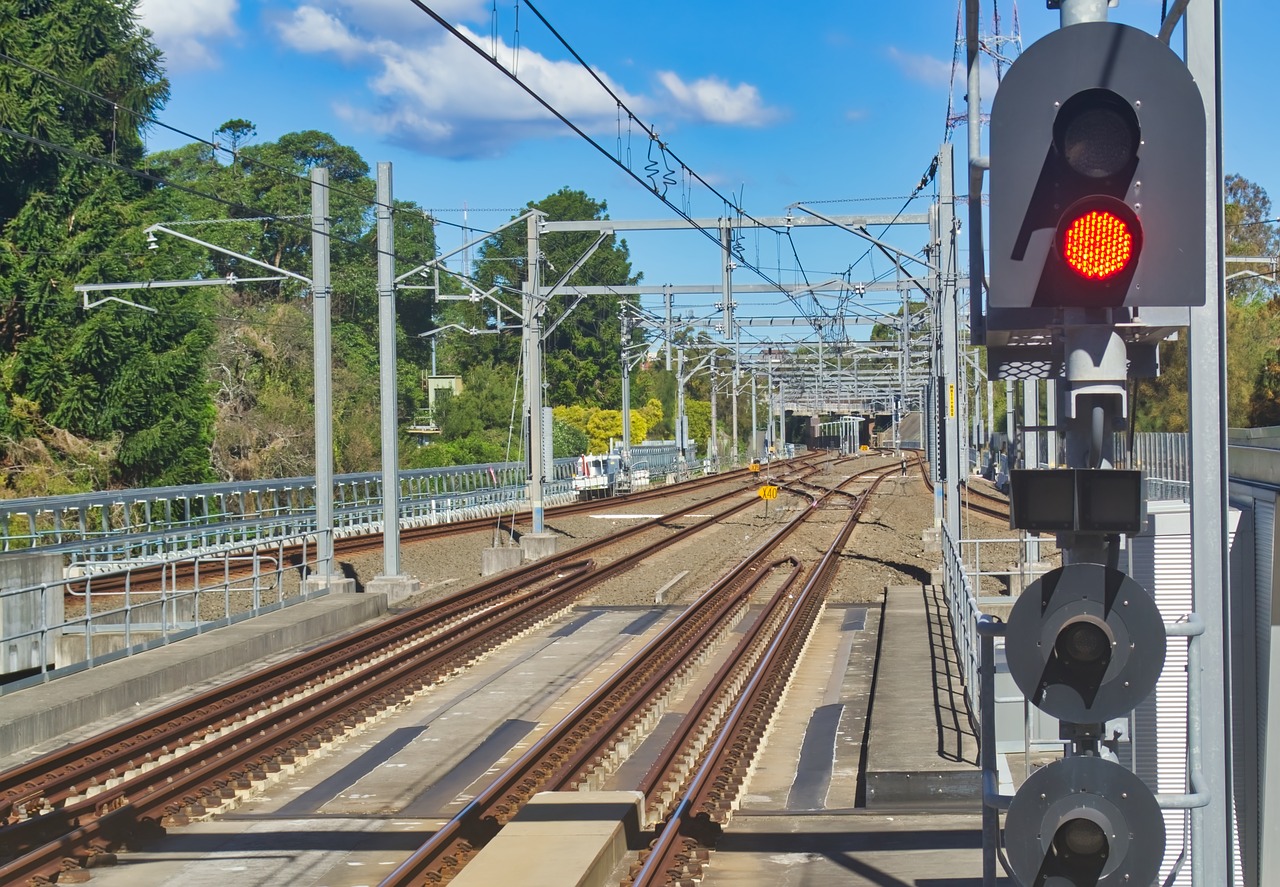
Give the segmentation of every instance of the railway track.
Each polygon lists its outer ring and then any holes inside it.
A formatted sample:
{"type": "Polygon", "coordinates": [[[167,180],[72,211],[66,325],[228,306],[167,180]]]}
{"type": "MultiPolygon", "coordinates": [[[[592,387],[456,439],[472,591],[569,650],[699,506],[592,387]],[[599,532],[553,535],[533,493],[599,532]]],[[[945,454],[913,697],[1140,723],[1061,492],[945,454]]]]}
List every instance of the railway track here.
{"type": "MultiPolygon", "coordinates": [[[[988,493],[969,484],[964,484],[961,493],[961,505],[970,512],[978,514],[1006,523],[1011,519],[1008,498],[988,493]]],[[[926,461],[921,461],[922,475],[925,483],[931,492],[935,489],[926,461]]]]}
{"type": "MultiPolygon", "coordinates": [[[[740,487],[659,519],[647,521],[512,574],[504,574],[468,590],[363,631],[32,762],[0,777],[0,884],[38,884],[70,879],[83,869],[110,862],[117,847],[228,805],[239,792],[250,791],[302,756],[369,721],[483,656],[506,640],[562,612],[597,582],[625,571],[653,553],[755,503],[740,487]],[[601,568],[588,558],[591,553],[647,533],[663,537],[601,568]],[[671,519],[726,503],[725,510],[674,532],[668,526],[671,519]]],[[[795,475],[813,470],[806,466],[796,466],[795,475]]]]}
{"type": "MultiPolygon", "coordinates": [[[[127,570],[97,573],[67,583],[65,594],[69,599],[90,593],[99,598],[159,590],[167,585],[194,582],[196,566],[183,562],[174,564],[134,565],[127,570]]],[[[676,487],[666,486],[652,488],[609,499],[592,499],[553,507],[546,510],[546,520],[596,512],[611,506],[657,501],[670,497],[674,488],[687,494],[726,484],[740,484],[754,480],[755,476],[747,467],[684,482],[676,487]]],[[[484,517],[439,524],[402,528],[400,536],[402,546],[467,533],[500,530],[515,534],[528,527],[529,515],[513,513],[502,518],[484,517]]],[[[334,552],[336,561],[381,548],[384,540],[381,532],[334,538],[334,552]]],[[[303,564],[307,551],[301,541],[271,545],[271,551],[285,563],[303,564]]],[[[232,566],[217,573],[222,581],[231,582],[253,574],[250,566],[232,566]]],[[[813,453],[789,461],[784,465],[801,470],[816,470],[816,461],[821,454],[813,453]]]]}
{"type": "Polygon", "coordinates": [[[574,791],[597,786],[616,763],[615,747],[651,727],[665,701],[718,637],[723,638],[752,595],[782,570],[788,574],[772,594],[765,609],[703,691],[679,731],[641,781],[648,820],[667,820],[658,837],[688,851],[689,823],[723,822],[754,748],[758,743],[823,604],[823,593],[835,574],[839,553],[857,521],[870,491],[856,498],[848,516],[817,568],[807,568],[793,557],[770,560],[777,547],[829,501],[844,491],[825,489],[820,496],[748,556],[488,786],[380,885],[384,887],[407,887],[448,881],[539,791],[574,791]],[[696,771],[689,793],[681,791],[696,771]]]}

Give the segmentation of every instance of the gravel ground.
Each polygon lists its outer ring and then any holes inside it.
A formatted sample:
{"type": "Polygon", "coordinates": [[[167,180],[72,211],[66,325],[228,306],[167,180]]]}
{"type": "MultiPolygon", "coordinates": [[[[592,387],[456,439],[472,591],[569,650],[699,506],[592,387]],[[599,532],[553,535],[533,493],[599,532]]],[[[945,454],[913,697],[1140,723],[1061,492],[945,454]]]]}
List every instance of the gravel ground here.
{"type": "MultiPolygon", "coordinates": [[[[922,537],[934,520],[934,500],[917,469],[899,481],[896,460],[868,455],[857,460],[833,463],[809,481],[831,488],[867,467],[883,467],[890,475],[873,497],[841,556],[841,568],[829,594],[832,603],[865,603],[879,601],[887,585],[927,583],[940,563],[940,556],[926,551],[922,537]]],[[[809,508],[809,499],[783,490],[765,514],[765,502],[757,500],[745,511],[687,541],[674,544],[642,566],[605,583],[591,596],[591,603],[603,606],[651,606],[656,592],[675,580],[662,597],[665,604],[686,603],[714,583],[727,569],[747,555],[800,508],[809,508]]],[[[402,571],[419,579],[424,591],[404,606],[426,603],[478,582],[481,551],[494,543],[491,533],[475,533],[406,547],[402,555],[402,571]]],[[[604,502],[597,517],[582,515],[548,519],[547,529],[559,535],[559,552],[593,540],[649,516],[695,505],[714,494],[710,490],[690,495],[672,495],[659,510],[654,503],[604,502]]],[[[848,499],[835,496],[835,501],[783,544],[778,556],[794,555],[809,567],[815,565],[847,516],[848,499]]],[[[983,543],[983,567],[1015,564],[1019,546],[1011,543],[983,543]]],[[[1012,538],[1013,533],[994,520],[973,518],[964,529],[979,538],[1012,538]]],[[[382,572],[382,553],[374,551],[351,559],[362,583],[382,572]]],[[[698,519],[692,517],[671,522],[680,527],[698,519]]],[[[846,488],[861,492],[865,483],[846,488]]]]}
{"type": "MultiPolygon", "coordinates": [[[[665,604],[685,603],[704,591],[800,509],[811,507],[808,498],[783,491],[765,512],[765,502],[756,500],[747,510],[689,540],[671,546],[644,565],[605,583],[591,598],[592,604],[608,606],[653,605],[656,593],[675,580],[662,597],[665,604]]],[[[830,594],[832,602],[868,602],[878,600],[886,585],[928,581],[929,571],[937,567],[937,556],[924,553],[923,530],[933,524],[933,499],[916,472],[904,484],[889,480],[875,497],[842,555],[842,567],[830,594]]],[[[492,541],[486,534],[470,534],[461,538],[406,548],[401,567],[422,582],[425,593],[407,604],[417,604],[463,588],[479,579],[480,551],[492,541]]],[[[779,556],[794,555],[811,568],[816,563],[847,516],[848,500],[838,496],[835,502],[789,538],[779,550],[779,556]]],[[[560,534],[560,550],[606,534],[637,518],[595,518],[581,515],[548,522],[548,528],[560,534]]],[[[897,468],[893,459],[866,457],[860,461],[841,463],[809,480],[830,487],[851,477],[854,471],[873,466],[897,468]]],[[[658,509],[623,504],[602,505],[601,514],[656,514],[658,509]]],[[[381,555],[373,553],[354,563],[362,579],[381,571],[381,555]]],[[[666,512],[710,496],[709,492],[693,497],[680,497],[664,502],[666,512]]],[[[685,526],[687,519],[672,524],[685,526]]]]}

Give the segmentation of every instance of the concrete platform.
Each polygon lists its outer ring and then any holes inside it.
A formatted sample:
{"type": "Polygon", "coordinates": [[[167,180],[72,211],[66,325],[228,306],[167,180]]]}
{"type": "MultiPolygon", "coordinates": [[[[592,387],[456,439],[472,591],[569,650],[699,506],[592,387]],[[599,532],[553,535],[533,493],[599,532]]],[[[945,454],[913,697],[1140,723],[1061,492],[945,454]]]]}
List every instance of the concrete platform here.
{"type": "Polygon", "coordinates": [[[976,789],[976,743],[967,726],[957,672],[937,647],[947,630],[941,590],[915,585],[889,588],[885,607],[829,607],[819,622],[748,785],[748,791],[704,871],[701,887],[982,887],[981,805],[976,789]],[[956,789],[971,780],[975,788],[971,799],[956,789]],[[861,758],[864,734],[870,739],[866,759],[861,758]]]}
{"type": "Polygon", "coordinates": [[[873,710],[871,714],[866,773],[867,807],[947,804],[964,809],[980,810],[981,787],[977,738],[970,720],[947,617],[944,591],[938,586],[902,585],[887,588],[881,643],[882,656],[876,679],[873,710]]]}
{"type": "MultiPolygon", "coordinates": [[[[918,887],[981,887],[982,853],[981,816],[976,815],[909,812],[883,816],[864,811],[843,814],[736,816],[732,829],[723,835],[706,870],[700,887],[918,887]]],[[[998,885],[1009,885],[1008,879],[1000,878],[998,885]]]]}
{"type": "Polygon", "coordinates": [[[105,729],[105,720],[126,711],[134,712],[178,691],[191,692],[194,685],[240,670],[278,654],[329,639],[388,612],[385,594],[328,595],[280,610],[0,697],[0,768],[12,757],[25,756],[43,743],[65,744],[86,728],[105,729]]]}

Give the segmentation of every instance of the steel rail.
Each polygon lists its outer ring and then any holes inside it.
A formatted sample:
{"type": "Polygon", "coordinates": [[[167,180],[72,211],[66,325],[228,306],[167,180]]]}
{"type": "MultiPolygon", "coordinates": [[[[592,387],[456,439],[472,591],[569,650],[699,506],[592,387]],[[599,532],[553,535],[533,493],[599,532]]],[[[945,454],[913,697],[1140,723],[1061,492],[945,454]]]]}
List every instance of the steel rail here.
{"type": "MultiPolygon", "coordinates": [[[[801,523],[808,512],[798,515],[745,558],[674,621],[520,757],[383,881],[379,887],[407,887],[423,883],[426,878],[447,880],[460,869],[478,846],[488,842],[534,793],[558,774],[562,775],[572,752],[559,748],[568,739],[571,750],[587,749],[587,756],[618,729],[619,721],[613,714],[625,701],[633,711],[650,702],[633,679],[642,669],[651,671],[650,661],[662,653],[677,654],[667,658],[667,677],[682,665],[683,654],[694,638],[706,638],[716,626],[715,619],[704,621],[708,610],[716,617],[744,597],[732,590],[748,577],[762,582],[767,575],[756,568],[760,561],[801,523]]],[[[656,677],[642,686],[657,687],[664,683],[656,677]]],[[[578,754],[574,761],[580,767],[583,755],[578,754]]]]}
{"type": "MultiPolygon", "coordinates": [[[[804,585],[779,632],[753,672],[738,701],[709,750],[700,769],[632,874],[632,887],[653,887],[660,884],[693,882],[700,879],[704,849],[714,846],[746,774],[745,761],[753,755],[778,705],[789,678],[825,603],[825,593],[838,568],[838,559],[873,490],[880,484],[879,478],[855,506],[840,532],[804,585]]],[[[656,766],[646,778],[650,805],[656,800],[648,791],[656,792],[663,782],[655,775],[656,766]]]]}
{"type": "Polygon", "coordinates": [[[677,671],[688,667],[687,643],[678,639],[696,630],[698,637],[709,638],[717,628],[716,622],[690,628],[710,610],[717,620],[743,602],[749,592],[733,588],[753,571],[753,585],[765,580],[767,573],[757,565],[813,513],[807,508],[748,555],[687,610],[539,740],[383,881],[379,887],[403,887],[452,878],[478,848],[489,841],[538,790],[564,790],[580,781],[593,760],[620,735],[631,715],[653,704],[652,693],[672,682],[677,671]],[[661,652],[669,664],[642,683],[635,680],[636,673],[653,666],[644,664],[661,652]],[[720,608],[714,605],[728,597],[720,608]]]}
{"type": "MultiPolygon", "coordinates": [[[[116,815],[116,810],[129,809],[128,815],[135,824],[148,818],[148,811],[154,814],[160,798],[171,798],[175,785],[187,791],[184,803],[198,807],[193,797],[227,790],[227,785],[246,783],[246,772],[270,767],[269,758],[251,759],[257,742],[240,736],[244,728],[230,729],[226,718],[218,717],[217,724],[196,729],[203,736],[215,729],[226,734],[203,745],[198,755],[174,757],[169,762],[178,767],[184,778],[178,780],[165,764],[137,778],[124,780],[80,802],[1,830],[0,845],[6,857],[26,853],[17,869],[12,864],[0,869],[0,876],[35,877],[48,873],[56,865],[65,868],[68,849],[75,840],[99,844],[98,855],[121,839],[123,814],[116,815]],[[148,791],[145,809],[130,800],[130,792],[148,791]],[[161,778],[168,780],[167,789],[157,793],[148,783],[161,778]],[[81,824],[96,817],[104,819],[113,817],[101,827],[81,824]],[[225,747],[224,736],[234,736],[231,751],[225,747]],[[213,748],[214,760],[206,765],[208,750],[213,748]],[[49,839],[45,849],[38,848],[38,841],[49,839]],[[236,742],[242,743],[239,753],[234,748],[236,742]],[[189,788],[193,778],[197,788],[189,788]]],[[[445,671],[458,666],[446,663],[451,652],[456,657],[489,648],[517,631],[524,631],[532,621],[540,621],[570,603],[585,586],[625,571],[650,554],[700,531],[710,524],[753,505],[755,500],[747,499],[723,513],[706,518],[586,576],[572,575],[557,594],[542,589],[517,596],[516,615],[509,619],[492,610],[492,599],[481,603],[474,590],[459,593],[455,597],[471,596],[471,611],[484,610],[484,615],[445,631],[430,646],[438,651],[429,662],[417,664],[420,669],[446,662],[445,671]],[[506,634],[498,636],[488,627],[500,621],[507,626],[521,614],[527,616],[517,629],[506,629],[506,634]],[[471,641],[461,648],[453,642],[458,638],[471,641]],[[536,613],[538,620],[527,617],[536,613]]],[[[660,526],[677,516],[707,507],[707,500],[669,515],[624,530],[609,537],[611,542],[660,526]]],[[[581,557],[584,549],[604,547],[601,540],[536,565],[537,574],[544,577],[556,571],[566,571],[569,556],[581,557]]],[[[308,711],[331,708],[338,703],[331,699],[303,700],[282,709],[299,724],[311,724],[295,710],[299,706],[308,711]]],[[[326,692],[362,682],[358,673],[335,678],[331,671],[325,675],[326,692]]],[[[415,616],[436,619],[435,630],[441,631],[441,624],[461,618],[456,612],[447,617],[437,614],[437,606],[412,611],[415,616]]],[[[14,780],[19,798],[26,791],[29,797],[50,793],[50,784],[34,789],[30,781],[14,780]]],[[[359,702],[353,702],[343,712],[341,722],[350,727],[362,720],[359,702]]],[[[487,584],[528,589],[528,573],[521,576],[499,577],[503,581],[487,584]]],[[[306,734],[292,741],[292,748],[314,741],[314,734],[306,734]]],[[[183,817],[169,805],[162,816],[177,822],[183,817]]],[[[328,646],[348,650],[354,649],[349,637],[328,646]]],[[[709,500],[715,503],[742,494],[738,489],[709,500]]],[[[318,731],[343,732],[332,720],[318,731]]],[[[262,722],[248,725],[261,736],[268,731],[262,722]]],[[[82,784],[96,777],[83,771],[75,776],[82,784]]],[[[274,754],[289,754],[277,739],[274,754]]],[[[407,656],[405,667],[397,666],[391,673],[402,674],[410,665],[407,656]]],[[[60,756],[63,763],[75,761],[73,752],[60,756]]],[[[187,721],[198,706],[186,703],[187,721]]],[[[262,674],[245,679],[254,685],[261,682],[262,674]]],[[[385,648],[388,636],[371,641],[385,648]]],[[[112,762],[99,760],[99,771],[112,762]]],[[[394,631],[407,633],[397,622],[394,631]]],[[[92,848],[84,853],[85,857],[94,855],[92,848]]],[[[92,750],[80,748],[79,752],[92,754],[92,750]]],[[[152,748],[159,741],[151,736],[152,748]]],[[[278,694],[270,697],[278,704],[278,694]]],[[[214,692],[227,693],[226,687],[214,692]]],[[[128,749],[136,755],[138,747],[128,749]]],[[[30,766],[21,775],[29,775],[30,766]]]]}

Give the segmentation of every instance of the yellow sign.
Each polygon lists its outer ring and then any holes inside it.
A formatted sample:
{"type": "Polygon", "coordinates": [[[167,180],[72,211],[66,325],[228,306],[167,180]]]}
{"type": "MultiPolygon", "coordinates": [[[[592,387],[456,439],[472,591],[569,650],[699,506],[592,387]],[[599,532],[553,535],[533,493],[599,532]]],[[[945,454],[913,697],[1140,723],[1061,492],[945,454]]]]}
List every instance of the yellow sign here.
{"type": "Polygon", "coordinates": [[[761,469],[761,465],[757,462],[752,462],[749,466],[749,471],[753,473],[758,473],[761,469]]]}
{"type": "Polygon", "coordinates": [[[948,413],[949,417],[956,417],[955,391],[955,384],[948,384],[948,413]]]}
{"type": "Polygon", "coordinates": [[[776,499],[778,493],[779,487],[775,485],[763,485],[758,488],[758,494],[760,498],[767,501],[776,499]]]}

